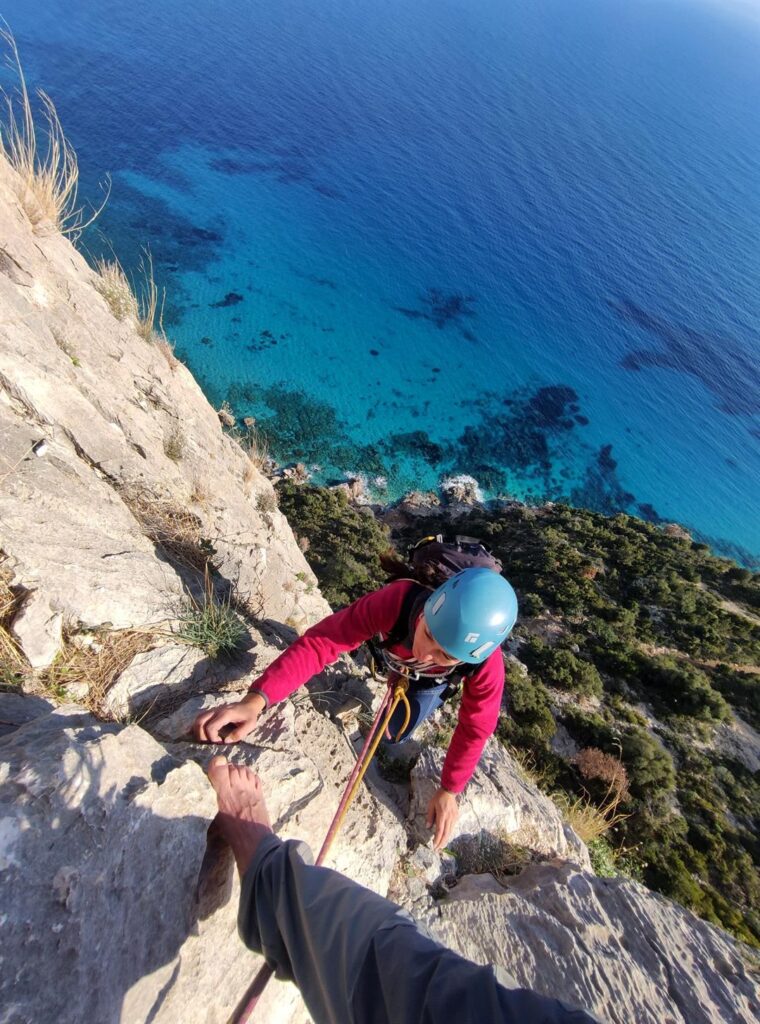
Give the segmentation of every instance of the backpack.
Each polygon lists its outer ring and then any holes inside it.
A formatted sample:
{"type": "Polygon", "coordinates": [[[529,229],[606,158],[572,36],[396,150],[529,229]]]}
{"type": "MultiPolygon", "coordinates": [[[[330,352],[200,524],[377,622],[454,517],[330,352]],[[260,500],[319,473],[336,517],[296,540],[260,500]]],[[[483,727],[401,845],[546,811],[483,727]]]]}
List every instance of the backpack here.
{"type": "MultiPolygon", "coordinates": [[[[411,574],[405,578],[413,580],[416,585],[410,589],[403,601],[396,621],[384,640],[371,641],[370,649],[375,659],[385,650],[401,642],[406,638],[412,618],[420,612],[431,591],[435,589],[452,576],[466,568],[484,567],[501,574],[503,563],[477,538],[457,535],[451,540],[445,540],[441,534],[425,537],[408,548],[406,563],[411,574]]],[[[449,677],[449,689],[443,697],[453,696],[463,680],[481,667],[476,664],[458,666],[449,677]]]]}

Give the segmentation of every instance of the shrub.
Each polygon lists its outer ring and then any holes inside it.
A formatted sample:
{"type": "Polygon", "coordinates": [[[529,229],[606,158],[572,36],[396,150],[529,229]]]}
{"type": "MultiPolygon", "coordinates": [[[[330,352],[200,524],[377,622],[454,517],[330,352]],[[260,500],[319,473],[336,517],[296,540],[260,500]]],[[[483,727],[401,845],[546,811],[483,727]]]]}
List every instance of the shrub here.
{"type": "Polygon", "coordinates": [[[505,834],[494,834],[484,830],[474,835],[459,836],[451,842],[449,848],[456,858],[458,875],[491,873],[497,880],[520,873],[532,859],[532,852],[526,848],[510,843],[505,834]]]}
{"type": "Polygon", "coordinates": [[[614,851],[607,839],[603,835],[589,840],[587,845],[593,870],[598,877],[616,877],[618,873],[614,851]]]}
{"type": "Polygon", "coordinates": [[[273,513],[278,510],[277,498],[276,493],[272,491],[267,490],[259,492],[256,496],[256,509],[266,515],[273,513]]]}
{"type": "Polygon", "coordinates": [[[545,603],[538,594],[530,592],[521,596],[519,602],[519,608],[521,616],[530,617],[539,615],[545,608],[545,603]]]}
{"type": "Polygon", "coordinates": [[[628,778],[626,769],[619,759],[596,748],[583,748],[574,758],[574,762],[582,778],[590,783],[599,782],[608,792],[616,794],[624,801],[628,798],[628,778]]]}
{"type": "Polygon", "coordinates": [[[631,794],[639,799],[652,800],[672,792],[675,786],[675,771],[671,755],[645,729],[635,726],[631,726],[622,731],[620,740],[621,750],[621,758],[627,769],[631,794]]]}
{"type": "Polygon", "coordinates": [[[179,423],[175,423],[165,435],[163,445],[165,455],[174,462],[180,461],[184,455],[185,447],[185,436],[179,423]]]}
{"type": "Polygon", "coordinates": [[[371,515],[366,515],[351,506],[343,492],[283,481],[277,487],[280,508],[298,535],[308,540],[307,560],[317,576],[322,592],[333,607],[339,607],[382,585],[387,577],[380,564],[380,555],[390,548],[388,533],[371,515]]]}
{"type": "Polygon", "coordinates": [[[561,647],[552,647],[533,637],[526,646],[524,656],[529,667],[549,685],[583,694],[601,696],[603,689],[601,677],[593,664],[578,657],[568,649],[561,647]]]}
{"type": "Polygon", "coordinates": [[[748,672],[720,663],[710,670],[710,677],[714,686],[724,697],[728,699],[754,729],[760,730],[760,674],[748,672]]]}
{"type": "Polygon", "coordinates": [[[687,662],[671,657],[649,658],[641,656],[639,660],[639,681],[660,706],[673,713],[692,716],[704,720],[722,720],[730,716],[730,710],[724,698],[711,687],[709,678],[704,672],[687,662]]]}
{"type": "Polygon", "coordinates": [[[505,719],[501,725],[501,738],[524,746],[534,744],[545,744],[550,741],[556,730],[556,724],[550,709],[548,694],[542,683],[521,672],[513,664],[507,663],[505,693],[512,721],[505,719]]]}

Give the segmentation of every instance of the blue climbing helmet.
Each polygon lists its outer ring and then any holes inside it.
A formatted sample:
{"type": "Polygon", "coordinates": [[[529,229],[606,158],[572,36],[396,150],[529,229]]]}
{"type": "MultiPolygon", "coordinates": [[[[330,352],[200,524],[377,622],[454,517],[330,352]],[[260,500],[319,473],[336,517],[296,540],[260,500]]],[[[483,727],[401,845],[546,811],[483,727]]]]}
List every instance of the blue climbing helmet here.
{"type": "Polygon", "coordinates": [[[425,620],[434,641],[453,658],[471,664],[481,664],[507,638],[516,621],[518,609],[517,597],[512,587],[504,577],[491,569],[480,567],[464,569],[448,579],[431,594],[424,605],[425,620]]]}

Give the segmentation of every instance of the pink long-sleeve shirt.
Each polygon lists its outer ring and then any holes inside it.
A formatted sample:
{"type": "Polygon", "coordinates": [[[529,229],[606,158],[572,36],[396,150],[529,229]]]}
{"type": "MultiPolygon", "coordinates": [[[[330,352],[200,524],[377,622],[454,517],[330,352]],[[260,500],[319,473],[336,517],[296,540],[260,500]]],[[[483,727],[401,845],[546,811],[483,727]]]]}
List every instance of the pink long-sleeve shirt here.
{"type": "MultiPolygon", "coordinates": [[[[327,617],[309,629],[273,662],[251,688],[263,694],[270,703],[281,701],[345,652],[351,651],[373,636],[389,634],[398,619],[405,596],[414,583],[401,579],[366,595],[347,607],[327,617]]],[[[498,647],[475,672],[465,677],[458,720],[444,763],[441,779],[442,787],[452,793],[461,793],[474,771],[488,737],[494,732],[498,719],[505,678],[502,652],[498,647]]],[[[412,651],[402,643],[389,648],[397,656],[412,660],[412,651]]]]}

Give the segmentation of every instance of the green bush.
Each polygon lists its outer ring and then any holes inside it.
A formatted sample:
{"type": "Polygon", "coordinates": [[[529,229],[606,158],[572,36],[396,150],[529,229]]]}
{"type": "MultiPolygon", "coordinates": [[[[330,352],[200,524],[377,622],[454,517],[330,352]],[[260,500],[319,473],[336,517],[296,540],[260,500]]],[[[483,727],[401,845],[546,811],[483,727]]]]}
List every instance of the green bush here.
{"type": "Polygon", "coordinates": [[[556,724],[550,709],[548,694],[545,687],[538,681],[508,663],[506,685],[506,697],[512,723],[506,725],[508,738],[524,746],[533,744],[544,745],[550,741],[556,730],[556,724]]]}
{"type": "Polygon", "coordinates": [[[760,675],[735,669],[725,664],[719,664],[710,670],[710,677],[713,685],[736,709],[749,724],[756,730],[760,730],[760,675]]]}
{"type": "Polygon", "coordinates": [[[631,794],[642,800],[653,801],[673,791],[676,779],[672,757],[665,748],[644,729],[637,726],[629,726],[621,731],[620,742],[621,758],[628,772],[631,794]]]}
{"type": "Polygon", "coordinates": [[[687,662],[671,657],[652,658],[639,656],[638,680],[657,705],[675,714],[689,715],[702,720],[723,720],[730,716],[730,708],[722,695],[711,687],[709,678],[704,672],[687,662]]]}
{"type": "Polygon", "coordinates": [[[564,647],[552,647],[533,637],[525,646],[522,653],[525,660],[531,670],[543,680],[546,684],[581,694],[601,696],[603,689],[601,677],[593,664],[580,658],[564,647]]]}
{"type": "Polygon", "coordinates": [[[350,505],[344,492],[284,481],[277,486],[280,509],[288,519],[297,536],[308,541],[305,555],[317,577],[323,594],[333,607],[340,607],[381,586],[387,577],[379,563],[379,556],[391,547],[387,531],[370,515],[365,514],[350,505]]]}

